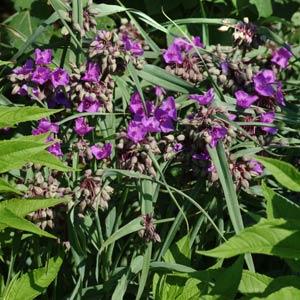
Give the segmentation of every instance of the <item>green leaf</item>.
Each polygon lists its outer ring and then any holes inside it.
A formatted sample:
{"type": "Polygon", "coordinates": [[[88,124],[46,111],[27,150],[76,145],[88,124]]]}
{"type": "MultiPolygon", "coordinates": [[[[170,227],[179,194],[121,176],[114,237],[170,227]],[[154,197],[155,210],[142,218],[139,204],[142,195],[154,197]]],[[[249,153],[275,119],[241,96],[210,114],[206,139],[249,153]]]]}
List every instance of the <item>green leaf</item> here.
{"type": "Polygon", "coordinates": [[[123,12],[127,10],[127,8],[120,6],[116,5],[100,4],[93,4],[91,7],[91,12],[95,13],[98,17],[101,17],[111,15],[116,13],[123,12]]]}
{"type": "Polygon", "coordinates": [[[141,223],[142,219],[139,217],[132,220],[132,221],[125,225],[115,232],[105,241],[101,247],[100,252],[104,250],[107,246],[123,237],[132,233],[140,230],[144,228],[143,224],[142,226],[141,223]]]}
{"type": "Polygon", "coordinates": [[[243,270],[242,277],[238,289],[240,293],[244,294],[248,294],[263,293],[267,287],[269,283],[273,280],[272,278],[262,274],[252,272],[247,270],[243,270]]]}
{"type": "Polygon", "coordinates": [[[188,93],[190,91],[194,91],[195,89],[192,85],[178,77],[172,74],[171,74],[163,69],[154,65],[152,65],[146,64],[143,69],[144,70],[137,71],[138,75],[143,79],[153,84],[158,85],[165,88],[169,90],[176,91],[184,93],[188,93]]]}
{"type": "Polygon", "coordinates": [[[242,254],[251,253],[273,255],[285,258],[300,258],[300,246],[298,242],[300,238],[300,222],[292,220],[276,219],[271,220],[264,220],[257,224],[242,231],[221,245],[211,250],[205,251],[198,251],[198,253],[212,257],[227,258],[242,254]]]}
{"type": "Polygon", "coordinates": [[[56,170],[66,172],[74,170],[71,167],[67,166],[58,158],[54,155],[45,150],[38,153],[32,157],[30,159],[31,162],[34,163],[40,164],[56,170]]]}
{"type": "MultiPolygon", "coordinates": [[[[236,234],[237,233],[244,229],[244,226],[242,217],[236,192],[233,181],[231,172],[229,171],[229,167],[227,159],[223,145],[219,142],[216,148],[212,148],[208,147],[208,151],[214,165],[217,171],[222,187],[224,193],[229,216],[236,234]]],[[[246,261],[250,271],[254,271],[254,265],[251,256],[246,256],[246,261]]]]}
{"type": "MultiPolygon", "coordinates": [[[[4,179],[0,178],[0,193],[4,193],[3,192],[7,193],[11,193],[22,194],[22,192],[20,191],[15,187],[10,184],[6,181],[4,179]]],[[[0,204],[1,206],[1,201],[0,204]]]]}
{"type": "Polygon", "coordinates": [[[56,237],[49,233],[40,229],[40,228],[34,225],[30,222],[18,216],[5,207],[4,209],[0,210],[0,227],[5,226],[3,227],[8,227],[16,229],[33,233],[38,235],[56,239],[56,237]]]}
{"type": "Polygon", "coordinates": [[[262,297],[254,297],[250,299],[254,300],[258,300],[260,299],[269,300],[274,300],[293,299],[300,299],[300,289],[299,289],[292,287],[285,287],[271,294],[266,297],[260,298],[262,297]]]}
{"type": "Polygon", "coordinates": [[[39,295],[43,293],[46,289],[57,276],[63,261],[60,257],[55,258],[51,258],[45,267],[39,268],[25,274],[15,281],[12,281],[5,291],[3,298],[3,300],[30,300],[35,298],[39,295]]]}
{"type": "Polygon", "coordinates": [[[137,300],[141,299],[146,283],[149,273],[150,265],[152,250],[152,242],[149,242],[147,246],[146,250],[143,257],[143,262],[141,276],[139,282],[139,286],[137,294],[136,299],[137,300]]]}
{"type": "Polygon", "coordinates": [[[230,299],[235,299],[235,295],[236,295],[241,278],[242,274],[243,262],[244,260],[242,256],[241,256],[231,266],[223,270],[223,272],[218,274],[216,277],[215,285],[211,293],[211,294],[220,295],[223,297],[230,299]]]}
{"type": "Polygon", "coordinates": [[[259,17],[263,17],[266,18],[272,15],[273,11],[272,8],[272,4],[271,0],[250,0],[250,3],[256,6],[258,13],[259,17]]]}
{"type": "Polygon", "coordinates": [[[24,217],[28,214],[37,210],[45,208],[50,207],[63,203],[66,203],[71,200],[67,198],[53,198],[43,199],[36,198],[32,199],[13,199],[2,201],[0,203],[0,211],[4,209],[8,209],[16,215],[20,217],[24,217]]]}
{"type": "Polygon", "coordinates": [[[299,192],[300,190],[300,173],[295,167],[290,164],[286,162],[271,158],[261,157],[256,156],[255,159],[263,164],[266,169],[271,173],[278,182],[279,183],[285,187],[293,191],[299,192]]]}
{"type": "Polygon", "coordinates": [[[273,218],[298,219],[300,218],[300,207],[296,204],[284,197],[276,193],[263,182],[262,187],[261,185],[262,189],[265,199],[267,200],[267,217],[272,219],[273,218]]]}
{"type": "Polygon", "coordinates": [[[32,157],[43,150],[49,146],[45,143],[41,143],[37,142],[21,140],[15,139],[4,141],[0,141],[0,173],[2,173],[10,170],[19,168],[25,164],[31,161],[31,157],[32,157]]]}
{"type": "Polygon", "coordinates": [[[18,123],[23,122],[42,119],[41,118],[49,116],[58,112],[62,110],[60,109],[50,109],[42,108],[35,106],[18,107],[14,107],[0,106],[0,128],[10,127],[18,123]]]}

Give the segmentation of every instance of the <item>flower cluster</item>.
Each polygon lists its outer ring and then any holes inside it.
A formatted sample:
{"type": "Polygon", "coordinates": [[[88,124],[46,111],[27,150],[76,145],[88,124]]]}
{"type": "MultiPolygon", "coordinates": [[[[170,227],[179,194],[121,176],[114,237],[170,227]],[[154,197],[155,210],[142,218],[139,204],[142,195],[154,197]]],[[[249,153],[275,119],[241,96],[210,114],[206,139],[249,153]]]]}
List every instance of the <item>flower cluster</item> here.
{"type": "Polygon", "coordinates": [[[184,79],[193,83],[195,83],[203,80],[202,69],[200,66],[202,64],[200,58],[195,52],[194,47],[203,47],[200,37],[192,37],[192,43],[184,38],[175,38],[172,44],[169,45],[168,49],[164,51],[163,56],[164,61],[166,64],[166,70],[176,75],[180,76],[184,79]]]}
{"type": "Polygon", "coordinates": [[[148,133],[156,133],[160,132],[167,133],[174,131],[174,126],[173,122],[177,120],[177,112],[174,98],[171,96],[162,101],[161,105],[157,106],[151,101],[143,101],[140,94],[137,92],[132,95],[129,106],[130,110],[133,115],[133,120],[129,124],[127,130],[127,137],[134,142],[137,143],[143,140],[148,133]]]}
{"type": "MultiPolygon", "coordinates": [[[[34,135],[38,135],[46,133],[49,133],[48,137],[46,138],[46,142],[53,142],[56,135],[58,134],[59,130],[59,126],[56,124],[46,119],[40,119],[39,123],[37,128],[32,130],[32,134],[34,135]]],[[[53,154],[57,156],[62,156],[63,154],[61,148],[61,142],[57,141],[58,142],[55,142],[47,148],[48,151],[53,154]]]]}
{"type": "Polygon", "coordinates": [[[23,66],[15,68],[10,76],[10,79],[13,83],[13,87],[12,94],[17,94],[23,96],[28,96],[33,100],[41,101],[46,100],[49,106],[50,107],[55,106],[56,102],[65,106],[68,106],[68,102],[65,96],[66,93],[69,89],[69,80],[70,82],[69,74],[64,69],[57,67],[52,67],[52,50],[48,49],[44,50],[36,49],[34,55],[35,60],[28,59],[23,66]]]}

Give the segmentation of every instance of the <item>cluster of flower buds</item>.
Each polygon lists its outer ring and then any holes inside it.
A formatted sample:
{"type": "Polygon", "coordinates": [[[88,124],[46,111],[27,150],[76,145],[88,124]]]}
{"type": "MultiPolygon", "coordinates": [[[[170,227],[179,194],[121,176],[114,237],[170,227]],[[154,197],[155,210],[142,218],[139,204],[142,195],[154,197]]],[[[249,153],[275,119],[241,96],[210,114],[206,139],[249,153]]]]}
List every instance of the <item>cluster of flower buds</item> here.
{"type": "Polygon", "coordinates": [[[117,135],[117,146],[116,144],[117,152],[117,166],[121,169],[137,171],[141,173],[149,175],[155,177],[156,173],[155,169],[153,165],[151,157],[149,156],[149,152],[152,152],[154,154],[159,154],[161,153],[157,142],[155,138],[149,135],[139,142],[135,142],[128,138],[128,134],[124,131],[123,131],[117,135]]]}
{"type": "Polygon", "coordinates": [[[166,70],[171,73],[181,77],[185,80],[190,82],[195,83],[199,82],[203,80],[203,70],[201,66],[202,64],[201,60],[199,56],[195,51],[194,47],[203,47],[200,37],[194,37],[191,43],[184,38],[175,38],[172,44],[164,51],[163,58],[166,65],[166,70]]]}
{"type": "Polygon", "coordinates": [[[159,235],[156,231],[156,225],[154,224],[154,220],[152,215],[150,214],[146,214],[142,216],[143,220],[143,224],[144,228],[139,231],[138,233],[141,238],[145,239],[146,242],[151,242],[149,241],[157,242],[161,242],[161,239],[159,235]]]}
{"type": "Polygon", "coordinates": [[[141,45],[144,50],[149,50],[149,47],[136,27],[132,22],[125,18],[122,18],[121,21],[121,25],[118,29],[119,38],[122,40],[124,36],[126,36],[131,40],[141,45]]]}
{"type": "Polygon", "coordinates": [[[193,157],[197,160],[197,155],[205,150],[207,145],[214,148],[220,140],[224,145],[232,143],[232,138],[236,137],[236,131],[234,127],[230,126],[226,120],[233,120],[236,116],[229,113],[225,108],[213,105],[214,95],[213,89],[210,89],[202,95],[194,94],[190,95],[189,98],[196,101],[199,105],[199,110],[195,113],[190,114],[184,119],[180,123],[184,125],[187,138],[186,143],[192,147],[193,157]]]}
{"type": "MultiPolygon", "coordinates": [[[[72,195],[72,192],[70,188],[65,188],[60,186],[60,182],[52,175],[47,176],[49,177],[44,176],[42,172],[38,171],[35,175],[33,179],[26,182],[28,189],[25,195],[26,198],[60,198],[72,195]]],[[[43,229],[48,228],[46,227],[53,229],[57,232],[61,232],[63,229],[64,214],[66,213],[67,209],[66,205],[60,205],[53,208],[47,208],[38,210],[29,214],[28,219],[32,221],[37,225],[43,229]]]]}
{"type": "MultiPolygon", "coordinates": [[[[250,181],[263,173],[264,169],[262,165],[257,161],[253,159],[244,158],[234,159],[229,157],[229,169],[233,177],[233,181],[236,189],[238,190],[242,188],[249,189],[250,185],[250,181]]],[[[211,183],[215,183],[219,178],[216,170],[213,164],[209,160],[207,157],[207,161],[208,167],[207,172],[209,179],[211,183]]]]}
{"type": "MultiPolygon", "coordinates": [[[[32,134],[34,135],[38,135],[42,134],[49,133],[48,137],[46,138],[46,142],[53,142],[55,138],[59,131],[59,126],[55,123],[50,123],[52,122],[46,119],[40,119],[39,123],[37,128],[32,130],[32,134]]],[[[63,154],[61,148],[61,144],[59,141],[55,142],[50,146],[47,149],[49,152],[57,156],[62,156],[63,154]]]]}
{"type": "Polygon", "coordinates": [[[84,65],[79,68],[73,65],[73,72],[70,77],[71,81],[70,85],[72,90],[76,92],[69,95],[72,102],[77,104],[77,112],[90,112],[107,111],[111,112],[113,108],[112,106],[113,92],[115,85],[114,81],[109,73],[103,74],[104,66],[100,69],[98,62],[93,61],[89,61],[86,65],[84,65]]]}
{"type": "Polygon", "coordinates": [[[103,210],[108,209],[108,202],[111,198],[113,192],[113,188],[111,186],[103,184],[101,174],[97,175],[93,175],[92,171],[89,168],[85,173],[81,181],[79,186],[75,188],[74,192],[75,194],[75,198],[79,200],[79,206],[80,214],[82,214],[87,208],[91,208],[96,210],[98,207],[103,210]]]}
{"type": "Polygon", "coordinates": [[[132,40],[128,35],[124,34],[119,37],[117,33],[113,31],[100,30],[97,33],[96,37],[90,45],[89,53],[90,57],[98,60],[98,64],[102,66],[102,71],[105,75],[106,73],[115,74],[119,74],[124,72],[126,68],[128,62],[131,60],[137,68],[142,68],[143,64],[143,60],[139,58],[143,55],[144,51],[140,42],[132,40]]]}

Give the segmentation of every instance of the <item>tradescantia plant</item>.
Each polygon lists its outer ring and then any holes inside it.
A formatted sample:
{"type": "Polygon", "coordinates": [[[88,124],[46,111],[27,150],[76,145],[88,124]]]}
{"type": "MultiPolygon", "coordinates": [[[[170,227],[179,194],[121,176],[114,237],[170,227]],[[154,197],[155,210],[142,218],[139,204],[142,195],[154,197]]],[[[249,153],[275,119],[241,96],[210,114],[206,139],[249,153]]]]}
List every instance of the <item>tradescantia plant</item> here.
{"type": "MultiPolygon", "coordinates": [[[[295,28],[286,22],[278,29],[279,21],[271,18],[252,22],[243,16],[239,1],[201,1],[195,5],[201,17],[171,19],[173,4],[162,9],[159,16],[146,5],[149,13],[125,6],[120,2],[108,4],[79,1],[51,0],[47,2],[29,1],[12,1],[17,13],[5,20],[0,28],[3,34],[5,47],[1,59],[1,75],[4,83],[0,93],[0,174],[0,194],[0,233],[5,286],[0,290],[3,299],[32,299],[43,293],[45,298],[92,299],[281,299],[298,297],[298,212],[297,195],[290,192],[299,192],[299,173],[289,162],[298,165],[296,149],[300,146],[297,125],[299,118],[296,86],[299,80],[298,47],[293,44],[295,28]],[[235,18],[224,18],[224,14],[206,16],[208,12],[229,7],[237,13],[235,18]],[[31,233],[58,238],[43,240],[31,233]],[[27,231],[23,234],[10,228],[27,231]]],[[[250,1],[249,8],[266,18],[272,14],[271,1],[250,1]]]]}

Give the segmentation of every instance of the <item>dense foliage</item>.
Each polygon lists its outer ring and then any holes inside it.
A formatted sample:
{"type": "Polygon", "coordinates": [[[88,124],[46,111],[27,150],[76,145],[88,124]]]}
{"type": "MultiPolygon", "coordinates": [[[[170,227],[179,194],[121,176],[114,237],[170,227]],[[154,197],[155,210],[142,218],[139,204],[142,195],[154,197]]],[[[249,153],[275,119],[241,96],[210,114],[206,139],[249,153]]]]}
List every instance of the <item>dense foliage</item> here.
{"type": "Polygon", "coordinates": [[[21,1],[6,1],[1,23],[0,158],[0,294],[3,299],[141,299],[300,299],[299,266],[300,206],[297,194],[300,190],[299,137],[299,69],[300,12],[296,0],[233,1],[128,1],[109,4],[77,0],[21,1]]]}

